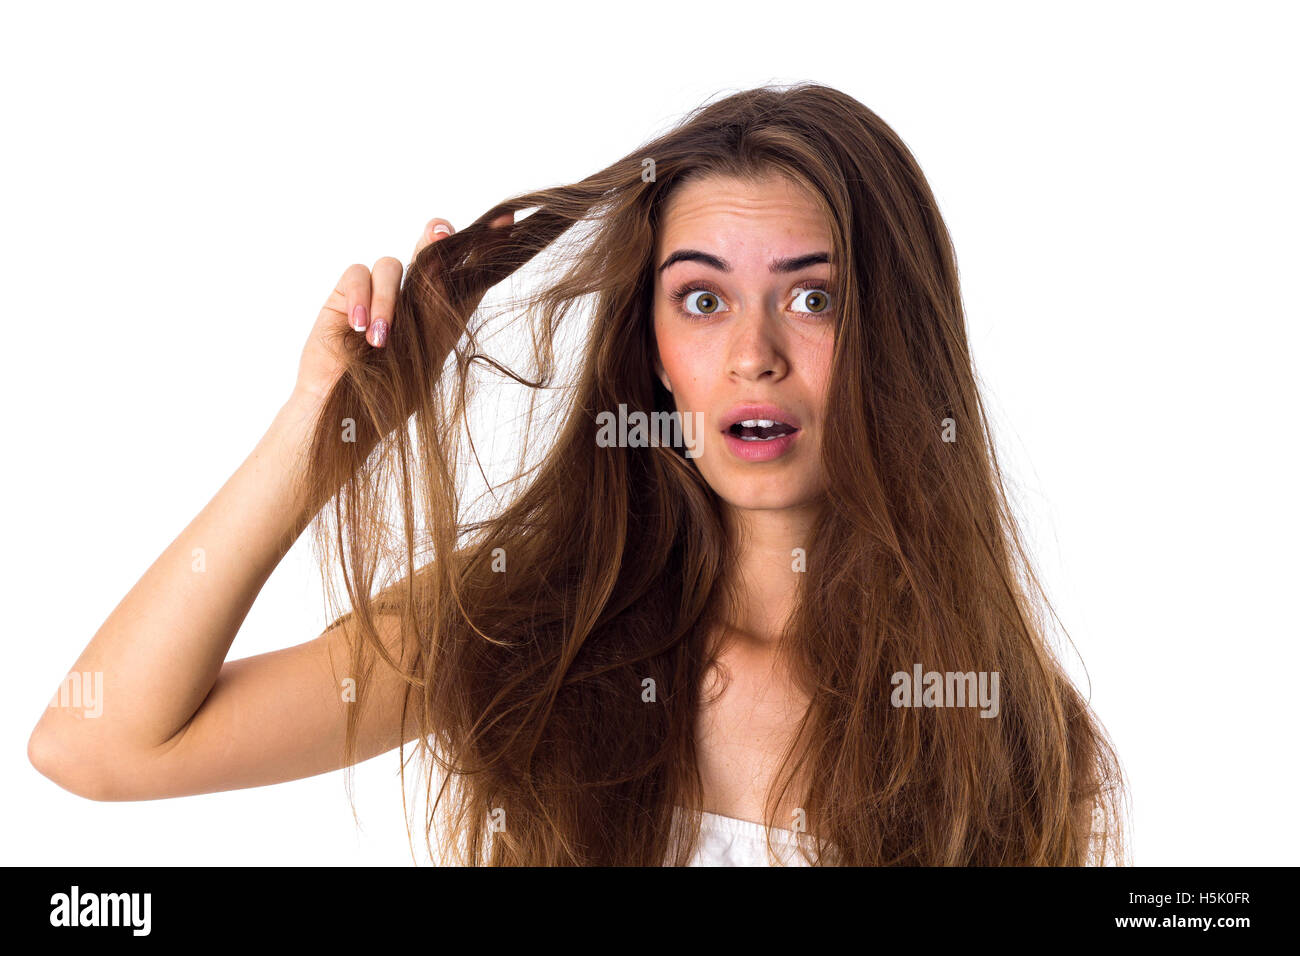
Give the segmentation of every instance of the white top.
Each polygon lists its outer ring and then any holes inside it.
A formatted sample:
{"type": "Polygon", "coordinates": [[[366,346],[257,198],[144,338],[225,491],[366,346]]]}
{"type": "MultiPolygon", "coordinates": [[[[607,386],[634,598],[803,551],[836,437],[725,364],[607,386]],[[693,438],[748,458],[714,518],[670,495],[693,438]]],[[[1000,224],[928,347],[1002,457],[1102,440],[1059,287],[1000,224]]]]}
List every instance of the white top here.
{"type": "MultiPolygon", "coordinates": [[[[702,815],[699,835],[695,852],[687,866],[810,866],[798,846],[799,834],[787,829],[776,828],[771,831],[772,850],[776,855],[775,861],[769,852],[767,828],[763,824],[704,811],[702,815]]],[[[809,853],[815,857],[816,849],[814,841],[805,835],[809,853]]]]}

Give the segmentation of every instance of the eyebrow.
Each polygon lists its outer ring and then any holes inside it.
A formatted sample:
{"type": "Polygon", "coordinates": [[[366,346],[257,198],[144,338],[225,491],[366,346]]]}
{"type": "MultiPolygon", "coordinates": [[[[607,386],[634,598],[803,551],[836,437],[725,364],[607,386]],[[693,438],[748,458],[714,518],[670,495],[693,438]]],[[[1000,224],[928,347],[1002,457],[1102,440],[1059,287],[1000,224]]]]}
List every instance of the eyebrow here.
{"type": "MultiPolygon", "coordinates": [[[[724,272],[731,272],[730,264],[717,256],[694,249],[679,249],[670,254],[658,268],[657,273],[661,275],[667,268],[679,262],[688,261],[698,262],[724,272]]],[[[799,256],[775,259],[769,265],[769,271],[773,273],[785,273],[794,272],[815,264],[829,264],[829,257],[827,252],[816,252],[799,256]]]]}

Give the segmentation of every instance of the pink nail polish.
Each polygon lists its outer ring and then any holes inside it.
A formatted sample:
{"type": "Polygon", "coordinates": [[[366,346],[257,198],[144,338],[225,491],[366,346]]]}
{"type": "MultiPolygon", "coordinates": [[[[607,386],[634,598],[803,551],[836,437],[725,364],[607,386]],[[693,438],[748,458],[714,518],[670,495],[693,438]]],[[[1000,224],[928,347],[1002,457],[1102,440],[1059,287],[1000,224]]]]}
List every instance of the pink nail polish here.
{"type": "Polygon", "coordinates": [[[373,323],[372,330],[372,344],[378,347],[382,347],[386,342],[388,330],[388,325],[383,319],[378,319],[373,323]]]}
{"type": "Polygon", "coordinates": [[[365,330],[367,326],[367,308],[363,305],[359,304],[353,308],[351,323],[354,330],[359,331],[365,330]]]}

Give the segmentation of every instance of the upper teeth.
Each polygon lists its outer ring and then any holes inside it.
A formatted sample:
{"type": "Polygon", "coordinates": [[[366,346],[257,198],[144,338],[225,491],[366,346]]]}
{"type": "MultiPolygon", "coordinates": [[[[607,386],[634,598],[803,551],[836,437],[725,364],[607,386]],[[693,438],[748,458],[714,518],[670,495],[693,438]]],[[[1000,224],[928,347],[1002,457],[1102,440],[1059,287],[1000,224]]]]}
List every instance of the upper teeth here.
{"type": "Polygon", "coordinates": [[[772,427],[777,423],[772,420],[746,420],[736,423],[743,427],[772,427]]]}

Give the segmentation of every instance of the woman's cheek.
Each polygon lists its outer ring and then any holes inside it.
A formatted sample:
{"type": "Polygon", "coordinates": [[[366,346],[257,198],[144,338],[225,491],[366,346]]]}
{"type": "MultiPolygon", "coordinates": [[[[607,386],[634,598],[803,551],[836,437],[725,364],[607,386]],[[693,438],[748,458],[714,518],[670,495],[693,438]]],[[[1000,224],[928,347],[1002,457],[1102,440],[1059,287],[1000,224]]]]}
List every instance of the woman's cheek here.
{"type": "Polygon", "coordinates": [[[667,348],[661,348],[661,360],[674,395],[680,405],[686,402],[688,396],[694,392],[694,385],[703,378],[703,372],[708,366],[707,356],[699,349],[690,347],[689,343],[671,342],[667,348]]]}

